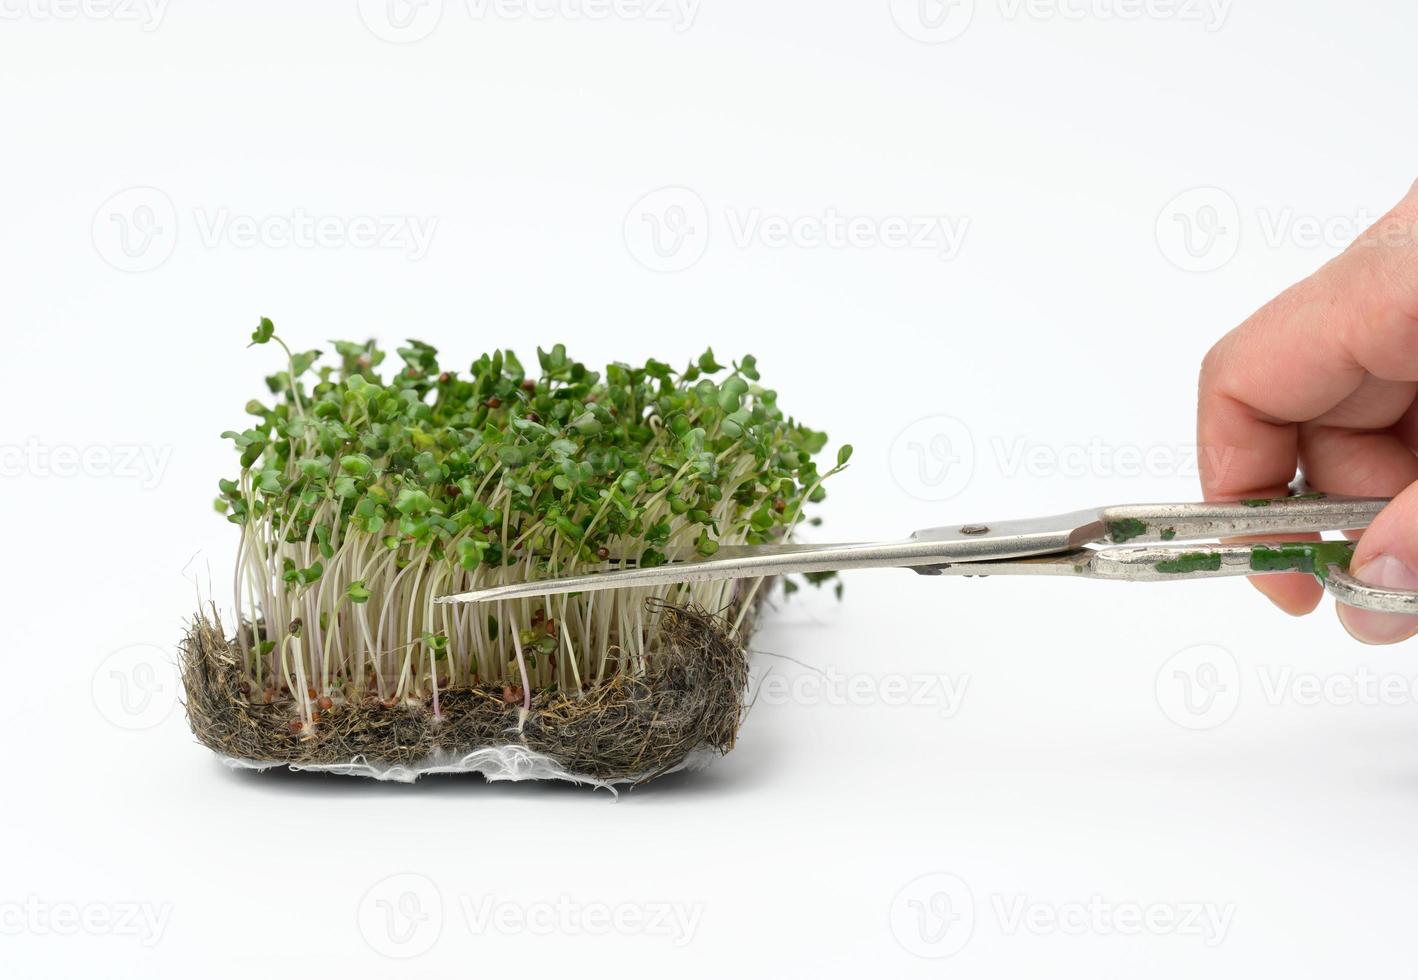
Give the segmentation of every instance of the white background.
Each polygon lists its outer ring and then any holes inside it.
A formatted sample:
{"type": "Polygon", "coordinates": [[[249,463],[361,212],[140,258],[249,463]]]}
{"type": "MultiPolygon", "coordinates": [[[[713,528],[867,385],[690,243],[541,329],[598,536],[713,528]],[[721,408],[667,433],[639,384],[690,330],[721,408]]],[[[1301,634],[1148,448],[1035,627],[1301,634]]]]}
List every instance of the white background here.
{"type": "Polygon", "coordinates": [[[1128,0],[934,3],[707,0],[688,7],[430,2],[386,16],[383,2],[132,5],[0,0],[0,266],[4,271],[3,481],[6,804],[0,808],[0,972],[16,977],[636,975],[1128,976],[1393,974],[1411,968],[1418,741],[1412,650],[1366,650],[1346,639],[1329,610],[1292,622],[1236,581],[1140,586],[1065,581],[931,580],[886,570],[853,576],[840,606],[826,594],[789,602],[754,640],[771,677],[736,750],[713,769],[624,794],[451,779],[411,786],[228,772],[188,734],[174,699],[171,659],[199,584],[223,602],[235,535],[209,504],[233,454],[219,439],[276,364],[244,342],[261,314],[302,347],[337,337],[424,338],[459,365],[489,347],[565,343],[586,362],[753,352],[790,411],[858,449],[824,506],[823,538],[850,539],[1111,502],[1196,498],[1191,446],[1196,365],[1211,342],[1271,295],[1333,255],[1413,180],[1412,4],[1238,0],[1219,6],[1128,0]],[[423,250],[360,238],[366,223],[432,230],[423,250]],[[810,237],[835,215],[859,219],[847,244],[810,237]],[[1385,704],[1344,688],[1365,672],[1391,686],[1385,704]],[[304,217],[324,220],[320,243],[286,235],[304,217]],[[940,219],[960,237],[894,238],[940,219]],[[604,936],[586,922],[600,912],[632,917],[604,936]],[[163,920],[161,928],[114,924],[135,909],[163,920]],[[694,925],[676,934],[654,926],[665,910],[694,925]]]}

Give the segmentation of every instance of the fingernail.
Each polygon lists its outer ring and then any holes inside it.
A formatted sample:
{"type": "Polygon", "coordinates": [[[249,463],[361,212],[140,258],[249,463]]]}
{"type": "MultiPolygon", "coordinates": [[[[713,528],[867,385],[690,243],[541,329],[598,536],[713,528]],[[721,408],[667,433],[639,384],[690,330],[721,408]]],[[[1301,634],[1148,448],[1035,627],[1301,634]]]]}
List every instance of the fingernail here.
{"type": "MultiPolygon", "coordinates": [[[[1342,625],[1355,639],[1372,644],[1388,644],[1409,638],[1418,632],[1418,616],[1373,611],[1340,604],[1338,608],[1342,625]]],[[[1354,577],[1367,584],[1381,587],[1411,590],[1418,589],[1418,574],[1397,558],[1389,555],[1379,555],[1351,571],[1354,577]]]]}

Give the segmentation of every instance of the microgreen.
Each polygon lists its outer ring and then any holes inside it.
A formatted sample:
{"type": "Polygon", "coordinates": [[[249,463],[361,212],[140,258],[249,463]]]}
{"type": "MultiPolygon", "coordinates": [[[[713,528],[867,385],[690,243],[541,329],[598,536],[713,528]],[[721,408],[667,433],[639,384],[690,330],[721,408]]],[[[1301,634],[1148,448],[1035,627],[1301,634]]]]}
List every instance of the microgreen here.
{"type": "Polygon", "coordinates": [[[785,415],[751,355],[724,366],[710,348],[678,373],[664,362],[616,363],[594,372],[559,345],[537,350],[535,375],[509,350],[483,354],[460,371],[441,365],[436,348],[415,339],[397,348],[393,366],[375,343],[333,342],[333,356],[291,350],[264,317],[251,336],[252,345],[277,344],[286,354],[285,369],[266,378],[271,398],[247,403],[248,426],[225,433],[239,455],[240,473],[219,483],[218,510],[242,528],[237,587],[238,615],[250,625],[241,642],[253,680],[271,686],[386,697],[423,696],[449,684],[501,684],[577,690],[620,671],[637,671],[655,651],[644,600],[650,596],[722,610],[746,601],[731,581],[508,602],[488,608],[433,605],[433,597],[510,582],[606,568],[623,561],[651,567],[675,558],[714,554],[722,546],[773,542],[792,534],[806,503],[823,499],[823,481],[846,465],[852,450],[844,445],[826,474],[814,462],[828,438],[785,415]],[[286,624],[303,623],[298,637],[286,624]]]}

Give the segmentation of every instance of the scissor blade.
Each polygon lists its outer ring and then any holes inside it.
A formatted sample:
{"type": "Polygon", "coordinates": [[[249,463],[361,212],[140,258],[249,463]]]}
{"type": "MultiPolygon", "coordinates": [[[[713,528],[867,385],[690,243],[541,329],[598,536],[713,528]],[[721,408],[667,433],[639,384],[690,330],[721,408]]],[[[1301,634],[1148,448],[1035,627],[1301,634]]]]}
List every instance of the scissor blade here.
{"type": "MultiPolygon", "coordinates": [[[[435,599],[440,603],[476,602],[636,587],[647,587],[738,578],[761,578],[787,574],[873,568],[917,568],[979,557],[978,550],[960,542],[914,539],[896,542],[835,545],[802,545],[770,546],[725,557],[718,556],[645,568],[633,568],[503,585],[435,599]]],[[[1034,545],[1022,545],[1015,553],[1032,553],[1039,549],[1034,545]]],[[[1006,550],[996,545],[989,557],[996,557],[1006,550]]]]}
{"type": "Polygon", "coordinates": [[[769,577],[782,574],[834,570],[849,561],[853,567],[881,567],[901,564],[906,557],[892,554],[890,545],[858,544],[833,545],[736,546],[729,555],[680,561],[653,567],[623,569],[504,585],[437,598],[438,603],[477,602],[592,591],[740,578],[769,577]],[[876,561],[874,565],[863,565],[862,561],[876,561]]]}

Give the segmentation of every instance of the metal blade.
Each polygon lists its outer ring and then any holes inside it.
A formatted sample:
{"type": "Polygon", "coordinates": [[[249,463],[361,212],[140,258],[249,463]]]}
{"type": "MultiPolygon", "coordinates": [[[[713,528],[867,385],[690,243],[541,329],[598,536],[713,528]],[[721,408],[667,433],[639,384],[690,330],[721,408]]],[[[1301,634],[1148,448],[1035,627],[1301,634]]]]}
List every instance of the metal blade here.
{"type": "Polygon", "coordinates": [[[435,599],[438,603],[477,602],[634,587],[647,587],[738,578],[760,578],[786,574],[877,568],[916,568],[1057,552],[1069,549],[1102,534],[1096,511],[1083,511],[1065,515],[1027,520],[931,529],[899,542],[820,545],[788,545],[724,548],[731,553],[648,568],[633,568],[504,585],[435,599]]]}

